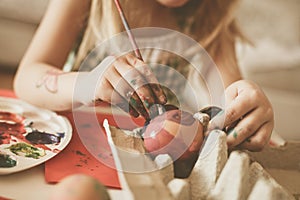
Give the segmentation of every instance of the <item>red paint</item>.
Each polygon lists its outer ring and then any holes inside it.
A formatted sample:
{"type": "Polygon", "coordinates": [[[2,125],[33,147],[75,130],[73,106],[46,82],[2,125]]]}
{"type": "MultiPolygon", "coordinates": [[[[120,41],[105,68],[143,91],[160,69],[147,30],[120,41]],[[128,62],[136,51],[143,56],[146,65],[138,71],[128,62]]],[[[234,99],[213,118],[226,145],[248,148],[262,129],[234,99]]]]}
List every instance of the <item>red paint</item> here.
{"type": "Polygon", "coordinates": [[[8,112],[6,112],[0,111],[0,120],[6,121],[10,121],[16,123],[22,123],[24,121],[24,117],[20,115],[8,112]]]}
{"type": "Polygon", "coordinates": [[[8,112],[4,112],[0,111],[0,144],[9,144],[12,142],[22,142],[33,145],[34,146],[46,150],[54,152],[55,151],[43,144],[34,144],[29,141],[25,138],[25,134],[27,133],[23,122],[25,118],[23,116],[16,114],[8,112]]]}
{"type": "Polygon", "coordinates": [[[11,136],[13,136],[17,138],[24,139],[24,135],[22,134],[26,133],[26,131],[23,123],[24,119],[22,116],[8,112],[6,112],[0,111],[0,144],[10,144],[10,142],[12,138],[11,136]]]}

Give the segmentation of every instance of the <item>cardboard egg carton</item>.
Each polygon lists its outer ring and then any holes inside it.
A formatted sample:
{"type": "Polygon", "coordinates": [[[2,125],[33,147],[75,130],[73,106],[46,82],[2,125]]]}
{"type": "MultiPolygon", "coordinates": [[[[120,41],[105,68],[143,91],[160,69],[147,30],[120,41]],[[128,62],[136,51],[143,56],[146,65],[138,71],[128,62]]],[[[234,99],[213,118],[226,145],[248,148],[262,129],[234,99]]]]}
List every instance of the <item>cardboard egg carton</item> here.
{"type": "Polygon", "coordinates": [[[200,200],[204,199],[215,200],[225,200],[262,199],[266,200],[287,199],[295,199],[291,193],[277,182],[248,152],[234,151],[228,155],[226,140],[226,135],[224,132],[217,130],[212,131],[206,140],[199,157],[189,177],[185,179],[174,178],[174,170],[171,158],[167,154],[157,156],[154,160],[145,155],[142,140],[129,134],[126,134],[123,130],[112,127],[104,123],[108,138],[118,170],[122,191],[118,192],[109,189],[109,193],[112,199],[145,200],[161,199],[166,200],[200,200]]]}
{"type": "Polygon", "coordinates": [[[248,152],[252,160],[254,160],[261,164],[267,173],[271,175],[273,179],[275,179],[279,184],[285,188],[293,195],[295,199],[300,200],[300,141],[287,141],[282,145],[277,147],[269,146],[265,148],[260,152],[248,152]]]}

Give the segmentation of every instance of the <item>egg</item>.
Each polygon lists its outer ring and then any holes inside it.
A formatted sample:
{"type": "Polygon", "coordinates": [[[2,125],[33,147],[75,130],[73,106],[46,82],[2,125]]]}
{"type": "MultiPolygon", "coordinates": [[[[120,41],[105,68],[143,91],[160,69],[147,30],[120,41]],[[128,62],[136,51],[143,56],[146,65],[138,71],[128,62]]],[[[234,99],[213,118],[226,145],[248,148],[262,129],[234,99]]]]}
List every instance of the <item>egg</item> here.
{"type": "Polygon", "coordinates": [[[182,178],[186,178],[190,173],[198,157],[203,141],[203,126],[198,120],[194,119],[192,114],[188,112],[180,110],[169,110],[164,113],[155,117],[150,122],[147,126],[143,135],[144,137],[144,145],[147,151],[151,155],[154,157],[160,154],[169,154],[173,161],[174,167],[175,177],[182,178]]]}
{"type": "Polygon", "coordinates": [[[110,198],[105,186],[101,184],[98,180],[90,176],[89,176],[82,174],[76,174],[68,176],[60,181],[54,188],[49,200],[104,200],[109,200],[110,198]]]}

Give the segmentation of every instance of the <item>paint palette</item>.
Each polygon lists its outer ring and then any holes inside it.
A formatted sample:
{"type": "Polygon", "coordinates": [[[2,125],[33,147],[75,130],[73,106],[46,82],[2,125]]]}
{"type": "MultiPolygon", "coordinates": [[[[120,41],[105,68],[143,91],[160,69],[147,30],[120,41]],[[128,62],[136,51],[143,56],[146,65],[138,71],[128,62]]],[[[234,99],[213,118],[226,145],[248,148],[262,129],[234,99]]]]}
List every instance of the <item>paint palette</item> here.
{"type": "Polygon", "coordinates": [[[44,162],[52,158],[64,149],[70,141],[72,136],[72,128],[70,123],[65,117],[58,115],[54,112],[44,109],[38,108],[21,100],[10,98],[0,97],[0,175],[13,173],[28,169],[44,162]]]}

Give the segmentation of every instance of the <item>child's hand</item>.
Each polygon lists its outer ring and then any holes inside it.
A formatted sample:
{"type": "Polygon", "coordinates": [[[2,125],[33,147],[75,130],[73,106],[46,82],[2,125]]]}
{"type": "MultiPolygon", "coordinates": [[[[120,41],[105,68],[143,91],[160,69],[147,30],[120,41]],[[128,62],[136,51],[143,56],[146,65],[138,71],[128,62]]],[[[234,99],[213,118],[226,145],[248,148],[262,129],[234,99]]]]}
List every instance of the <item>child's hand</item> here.
{"type": "Polygon", "coordinates": [[[220,124],[221,120],[219,119],[223,118],[224,124],[222,128],[226,127],[228,136],[227,137],[227,142],[230,149],[237,147],[247,149],[253,151],[257,151],[261,150],[268,143],[274,124],[274,116],[272,106],[263,92],[255,83],[248,81],[244,80],[240,80],[230,85],[225,91],[226,105],[225,112],[223,116],[219,115],[212,120],[211,126],[216,126],[216,124],[220,124]]]}
{"type": "Polygon", "coordinates": [[[78,84],[76,88],[78,92],[75,91],[75,99],[79,99],[79,103],[89,104],[98,101],[104,101],[118,106],[135,117],[142,115],[145,119],[149,119],[149,109],[154,104],[165,104],[167,100],[156,78],[151,71],[151,70],[144,62],[129,54],[123,57],[117,58],[110,56],[103,60],[95,69],[90,72],[79,75],[78,84]],[[83,93],[88,93],[83,97],[82,99],[83,93]],[[80,95],[76,95],[77,92],[80,95]]]}

